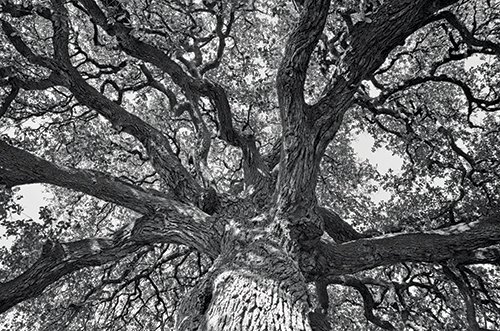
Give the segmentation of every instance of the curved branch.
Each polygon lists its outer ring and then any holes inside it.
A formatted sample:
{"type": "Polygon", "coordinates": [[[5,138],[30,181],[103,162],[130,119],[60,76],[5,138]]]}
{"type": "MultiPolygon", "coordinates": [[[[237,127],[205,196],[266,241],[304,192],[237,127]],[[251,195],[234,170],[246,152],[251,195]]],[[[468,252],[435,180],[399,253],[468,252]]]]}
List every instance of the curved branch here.
{"type": "MultiPolygon", "coordinates": [[[[277,184],[277,206],[279,218],[286,222],[294,223],[309,213],[316,203],[315,190],[320,158],[317,153],[313,123],[310,119],[309,107],[304,102],[304,86],[311,55],[322,33],[328,14],[330,0],[307,0],[301,3],[302,7],[301,15],[297,24],[287,41],[283,58],[278,69],[276,80],[278,100],[282,127],[282,142],[279,173],[277,184]]],[[[315,224],[314,236],[320,233],[321,224],[315,224]]],[[[304,233],[303,228],[296,233],[304,233]]]]}
{"type": "Polygon", "coordinates": [[[233,123],[231,110],[227,96],[222,86],[212,82],[206,81],[206,86],[205,95],[209,97],[213,102],[217,111],[217,115],[219,124],[219,137],[232,146],[239,147],[242,151],[245,163],[244,170],[245,180],[248,185],[260,186],[260,184],[266,183],[269,176],[269,171],[257,148],[255,138],[252,134],[247,135],[243,134],[234,127],[233,123]]]}
{"type": "Polygon", "coordinates": [[[149,85],[162,93],[167,96],[168,99],[171,112],[177,115],[175,109],[176,111],[176,105],[178,108],[178,104],[176,96],[173,91],[167,88],[162,84],[156,80],[154,78],[151,72],[147,69],[146,65],[142,64],[141,63],[140,69],[141,67],[141,71],[146,75],[147,81],[149,85]]]}
{"type": "Polygon", "coordinates": [[[37,55],[25,44],[21,37],[21,33],[16,30],[10,23],[4,20],[0,19],[2,29],[9,40],[13,45],[19,53],[32,63],[49,69],[56,70],[60,69],[60,65],[52,59],[43,56],[37,55]]]}
{"type": "Polygon", "coordinates": [[[208,63],[203,66],[200,70],[200,75],[203,76],[207,72],[216,68],[220,65],[223,56],[226,43],[226,39],[229,35],[231,31],[232,26],[235,20],[235,13],[233,9],[230,14],[229,21],[227,25],[226,31],[224,33],[222,30],[224,23],[223,17],[219,14],[216,15],[216,20],[217,22],[215,30],[219,40],[217,50],[216,57],[208,63]]]}
{"type": "Polygon", "coordinates": [[[359,292],[363,300],[364,312],[365,316],[369,321],[378,326],[384,329],[389,330],[397,330],[391,323],[376,316],[373,311],[376,305],[372,295],[370,291],[366,285],[360,280],[356,278],[352,277],[343,277],[340,283],[354,288],[359,292]]]}
{"type": "Polygon", "coordinates": [[[189,218],[175,211],[165,209],[160,213],[141,217],[107,237],[89,238],[72,242],[62,243],[47,241],[43,247],[40,258],[22,274],[11,280],[0,284],[0,313],[4,312],[10,308],[23,301],[40,295],[46,287],[64,276],[86,267],[100,266],[110,262],[114,262],[146,246],[156,243],[172,243],[190,246],[215,258],[220,253],[220,232],[213,223],[209,226],[199,220],[200,215],[193,215],[189,218]]]}
{"type": "Polygon", "coordinates": [[[71,243],[60,244],[60,243],[47,241],[44,246],[40,257],[34,264],[23,273],[15,278],[4,283],[0,283],[0,313],[2,313],[19,303],[28,299],[33,298],[41,294],[45,288],[62,277],[85,267],[96,266],[100,265],[120,259],[133,252],[137,251],[141,246],[133,243],[125,244],[115,244],[111,238],[96,238],[83,240],[71,243]]]}
{"type": "Polygon", "coordinates": [[[90,85],[75,71],[69,78],[71,83],[68,87],[73,93],[79,102],[96,111],[110,121],[115,129],[126,132],[137,138],[143,145],[146,149],[151,160],[153,166],[158,173],[165,181],[175,195],[184,201],[188,200],[196,202],[202,189],[192,176],[181,163],[172,150],[168,139],[158,130],[135,115],[131,114],[115,102],[112,102],[90,85]]]}
{"type": "Polygon", "coordinates": [[[469,104],[469,112],[471,112],[470,108],[472,103],[475,103],[484,107],[496,105],[500,103],[500,98],[490,100],[482,99],[475,97],[473,91],[467,84],[463,82],[459,79],[451,77],[445,74],[441,74],[439,75],[423,77],[415,77],[404,82],[397,87],[386,92],[378,98],[377,103],[380,104],[386,100],[391,95],[397,92],[397,91],[401,91],[409,87],[430,82],[441,82],[453,84],[461,89],[466,97],[469,104]]]}
{"type": "MultiPolygon", "coordinates": [[[[118,22],[112,25],[108,23],[105,15],[93,0],[80,0],[95,22],[111,35],[116,35],[119,43],[124,52],[136,58],[152,64],[166,73],[172,78],[173,82],[181,88],[190,99],[201,95],[209,98],[213,104],[218,116],[220,132],[220,138],[224,140],[231,145],[242,148],[243,152],[249,151],[246,161],[257,160],[261,159],[257,149],[251,148],[254,143],[254,138],[250,136],[245,136],[235,129],[232,123],[232,115],[226,91],[218,84],[209,80],[191,76],[183,70],[181,66],[173,60],[164,52],[160,49],[152,45],[146,43],[133,36],[130,32],[130,28],[118,22]]],[[[267,172],[261,165],[256,173],[267,172]]],[[[229,33],[233,18],[231,18],[231,21],[227,28],[225,34],[229,33]]],[[[222,51],[224,47],[222,44],[220,50],[222,51]]],[[[258,182],[262,179],[259,177],[258,182]]]]}
{"type": "Polygon", "coordinates": [[[464,299],[465,303],[467,320],[472,331],[490,331],[480,327],[476,317],[476,311],[473,294],[470,288],[467,283],[464,279],[464,275],[457,270],[452,270],[456,268],[443,265],[442,267],[445,275],[456,284],[463,299],[464,299]],[[457,273],[462,275],[457,275],[457,273]]]}
{"type": "Polygon", "coordinates": [[[94,110],[110,121],[115,129],[126,132],[137,138],[146,148],[153,166],[178,198],[184,201],[197,201],[201,192],[201,188],[191,175],[184,167],[172,151],[168,139],[158,130],[138,117],[128,112],[122,107],[104,96],[82,78],[80,74],[72,65],[68,56],[63,55],[68,52],[67,19],[64,4],[58,3],[59,15],[55,15],[54,23],[54,46],[56,50],[56,60],[36,56],[28,47],[9,23],[2,21],[2,27],[17,51],[33,64],[45,66],[53,71],[52,76],[59,84],[69,89],[80,103],[94,110]]]}
{"type": "Polygon", "coordinates": [[[118,204],[147,215],[138,219],[107,237],[103,238],[91,238],[68,243],[47,243],[40,258],[32,267],[16,278],[0,285],[0,313],[20,302],[38,295],[48,286],[63,276],[85,267],[102,265],[106,263],[116,261],[146,245],[154,243],[173,243],[187,245],[214,258],[219,254],[223,226],[220,219],[213,218],[195,207],[178,202],[157,191],[138,187],[98,171],[76,169],[55,165],[31,154],[0,141],[0,183],[10,186],[39,182],[52,184],[76,190],[118,204]]]}
{"type": "Polygon", "coordinates": [[[500,55],[500,45],[488,40],[480,40],[475,37],[458,19],[454,14],[448,11],[444,11],[437,14],[438,18],[444,19],[458,31],[466,43],[471,46],[482,47],[487,49],[491,49],[495,54],[500,55]]]}
{"type": "Polygon", "coordinates": [[[350,43],[342,64],[346,70],[338,73],[329,91],[313,106],[304,105],[303,87],[310,55],[319,38],[325,22],[328,11],[328,3],[323,1],[306,1],[298,24],[287,43],[283,60],[278,71],[277,80],[277,88],[283,132],[283,143],[280,168],[280,175],[278,179],[278,198],[279,210],[301,217],[296,211],[301,208],[306,210],[314,205],[315,195],[314,190],[319,170],[319,163],[327,146],[339,129],[345,112],[352,106],[355,94],[362,81],[369,78],[383,63],[390,52],[397,46],[404,43],[406,37],[431,21],[436,11],[457,1],[453,0],[445,1],[421,0],[414,1],[385,2],[371,18],[371,22],[356,23],[350,37],[350,43]]]}
{"type": "Polygon", "coordinates": [[[284,126],[293,126],[295,121],[303,121],[304,111],[304,100],[303,89],[305,82],[309,63],[311,55],[320,37],[324,27],[328,13],[330,4],[330,0],[322,0],[314,1],[305,1],[298,24],[288,39],[283,57],[278,70],[277,77],[277,91],[281,114],[281,118],[284,126]]]}
{"type": "Polygon", "coordinates": [[[395,2],[385,2],[371,17],[371,23],[365,22],[356,24],[351,34],[349,49],[344,59],[347,75],[341,74],[335,77],[332,86],[320,100],[313,107],[316,123],[319,127],[322,141],[326,144],[331,140],[339,128],[344,113],[352,104],[354,95],[362,81],[370,79],[373,74],[383,63],[389,54],[395,47],[404,43],[406,38],[414,32],[427,24],[436,20],[434,13],[439,10],[458,1],[456,0],[439,1],[425,0],[414,1],[407,0],[395,2]]]}

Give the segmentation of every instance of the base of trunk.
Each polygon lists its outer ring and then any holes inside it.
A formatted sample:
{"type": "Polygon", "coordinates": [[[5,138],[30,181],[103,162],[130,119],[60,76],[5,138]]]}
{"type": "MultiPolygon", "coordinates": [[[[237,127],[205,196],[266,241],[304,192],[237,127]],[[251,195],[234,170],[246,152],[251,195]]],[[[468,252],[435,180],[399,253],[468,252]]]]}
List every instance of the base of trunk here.
{"type": "Polygon", "coordinates": [[[205,330],[218,331],[249,330],[264,331],[268,330],[283,331],[311,330],[308,317],[310,305],[305,281],[296,263],[276,246],[264,240],[258,240],[244,247],[232,250],[233,253],[223,255],[214,265],[211,272],[187,296],[178,315],[177,330],[205,330]]]}

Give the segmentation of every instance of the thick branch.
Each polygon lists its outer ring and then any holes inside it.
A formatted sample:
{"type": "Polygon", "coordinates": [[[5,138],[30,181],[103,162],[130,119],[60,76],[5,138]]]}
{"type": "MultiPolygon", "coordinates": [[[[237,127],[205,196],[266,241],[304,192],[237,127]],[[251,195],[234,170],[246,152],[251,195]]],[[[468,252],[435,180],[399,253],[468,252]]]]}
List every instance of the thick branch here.
{"type": "MultiPolygon", "coordinates": [[[[128,54],[134,57],[154,65],[167,73],[177,85],[185,91],[189,91],[198,86],[200,82],[189,75],[183,70],[181,66],[171,59],[168,55],[158,48],[141,41],[130,34],[131,28],[119,22],[111,24],[105,14],[93,0],[80,0],[79,2],[83,5],[95,23],[102,27],[108,34],[116,36],[121,48],[128,54]]],[[[119,2],[117,1],[112,4],[120,7],[120,12],[124,10],[119,2]]]]}
{"type": "Polygon", "coordinates": [[[175,243],[190,246],[215,258],[219,253],[220,236],[213,222],[212,226],[207,226],[200,221],[200,215],[193,215],[189,218],[175,211],[165,210],[160,213],[142,217],[108,237],[90,238],[67,243],[47,242],[44,246],[40,258],[28,269],[23,273],[10,281],[0,284],[0,313],[4,312],[15,305],[23,301],[40,295],[45,288],[62,277],[83,268],[103,265],[110,262],[115,262],[129,254],[135,252],[145,245],[150,245],[154,243],[175,243]]]}
{"type": "Polygon", "coordinates": [[[336,243],[340,243],[358,239],[365,237],[361,233],[357,232],[353,227],[342,219],[339,215],[332,211],[322,207],[316,207],[315,211],[320,217],[323,220],[325,232],[333,239],[334,239],[336,243]]]}
{"type": "Polygon", "coordinates": [[[98,171],[78,169],[57,165],[10,145],[0,140],[0,182],[10,187],[20,185],[34,183],[47,183],[67,188],[91,195],[100,199],[111,202],[143,214],[151,213],[160,208],[168,207],[172,202],[169,196],[155,190],[149,190],[133,185],[104,173],[98,171]]]}
{"type": "Polygon", "coordinates": [[[58,0],[54,0],[52,1],[54,12],[51,16],[52,19],[54,35],[53,35],[52,39],[54,50],[54,59],[66,65],[70,65],[70,56],[68,51],[69,35],[69,22],[68,11],[64,5],[64,1],[58,0]]]}
{"type": "Polygon", "coordinates": [[[289,38],[287,42],[284,55],[277,73],[277,90],[282,128],[282,143],[280,168],[277,186],[278,195],[277,200],[279,214],[288,215],[294,214],[294,218],[300,219],[315,206],[315,184],[319,167],[319,161],[314,143],[313,123],[309,117],[308,108],[304,100],[303,90],[311,55],[323,30],[328,13],[330,0],[311,1],[304,3],[299,21],[289,38]]]}
{"type": "Polygon", "coordinates": [[[148,152],[154,168],[166,182],[176,196],[183,200],[196,201],[201,191],[200,187],[191,175],[183,166],[180,161],[174,154],[167,139],[161,132],[138,117],[128,112],[118,104],[110,100],[100,93],[83,79],[79,73],[71,64],[68,53],[68,39],[67,12],[63,4],[54,0],[58,13],[53,20],[54,32],[53,40],[55,51],[55,60],[36,56],[24,42],[9,23],[2,21],[2,28],[18,52],[33,64],[45,66],[53,71],[51,77],[61,85],[67,87],[75,96],[80,103],[96,111],[110,121],[115,129],[126,132],[137,138],[145,147],[148,152]]]}
{"type": "Polygon", "coordinates": [[[375,267],[408,261],[419,262],[439,263],[450,260],[463,264],[482,263],[498,263],[500,255],[498,249],[500,242],[500,215],[496,215],[489,218],[468,223],[462,223],[451,227],[424,233],[389,235],[366,239],[361,239],[337,245],[333,245],[322,242],[319,247],[319,252],[322,256],[319,260],[318,269],[312,272],[321,275],[340,275],[370,269],[375,267]]]}
{"type": "MultiPolygon", "coordinates": [[[[242,148],[243,152],[248,152],[246,159],[247,163],[261,158],[257,150],[251,147],[255,142],[253,137],[244,136],[237,130],[233,127],[231,110],[226,92],[223,87],[216,83],[197,77],[193,77],[183,70],[181,66],[173,60],[164,52],[158,48],[142,41],[132,35],[129,28],[118,22],[112,25],[108,23],[106,16],[93,0],[80,0],[94,20],[100,26],[111,35],[116,35],[118,41],[124,52],[133,57],[152,64],[166,73],[171,77],[173,82],[179,86],[185,93],[188,97],[192,98],[200,95],[207,97],[212,101],[218,116],[220,132],[220,138],[224,140],[231,145],[242,148]]],[[[262,172],[267,173],[262,165],[255,173],[257,174],[262,172]]]]}
{"type": "MultiPolygon", "coordinates": [[[[344,69],[335,77],[331,88],[319,102],[312,106],[305,105],[302,94],[309,58],[323,28],[328,10],[328,4],[321,1],[306,1],[299,23],[288,40],[283,60],[278,71],[277,86],[283,134],[283,140],[279,176],[277,186],[278,192],[277,201],[279,213],[286,215],[287,222],[300,223],[302,218],[310,218],[308,214],[315,203],[315,189],[321,158],[328,144],[333,138],[342,123],[344,113],[353,105],[354,95],[362,81],[370,78],[374,71],[381,66],[389,54],[396,46],[404,44],[405,38],[431,21],[435,12],[455,1],[439,1],[423,0],[415,1],[405,0],[394,2],[385,2],[373,16],[370,23],[362,22],[355,25],[350,37],[350,43],[343,62],[344,69]]],[[[317,231],[313,231],[309,240],[313,241],[317,231]]],[[[321,222],[316,222],[315,227],[322,228],[321,222]]],[[[298,233],[302,234],[306,231],[299,228],[298,233]]],[[[312,219],[312,223],[318,220],[312,219]]]]}
{"type": "Polygon", "coordinates": [[[183,200],[187,200],[196,201],[201,191],[199,185],[181,163],[179,159],[175,156],[166,137],[160,131],[133,114],[131,114],[117,104],[108,99],[91,86],[75,72],[69,78],[72,83],[69,87],[79,102],[96,111],[110,121],[115,129],[129,133],[138,139],[145,147],[150,157],[154,168],[165,181],[175,195],[183,200]]]}
{"type": "Polygon", "coordinates": [[[437,11],[456,2],[456,0],[444,1],[421,0],[417,1],[406,0],[394,2],[385,2],[371,18],[371,23],[364,22],[356,24],[351,34],[350,44],[344,60],[345,70],[334,78],[332,86],[325,95],[313,108],[321,139],[323,144],[327,144],[333,137],[339,128],[344,113],[352,104],[354,95],[360,83],[364,80],[370,79],[372,74],[382,65],[391,51],[399,45],[404,44],[406,38],[423,26],[437,19],[432,15],[437,11]]]}
{"type": "Polygon", "coordinates": [[[299,21],[296,27],[288,39],[284,55],[279,67],[277,77],[277,88],[282,120],[286,123],[290,123],[295,120],[303,121],[304,101],[303,89],[306,78],[307,70],[310,60],[311,55],[319,39],[324,27],[328,13],[330,2],[329,0],[319,0],[317,1],[305,1],[299,21]]]}
{"type": "Polygon", "coordinates": [[[13,44],[17,51],[29,61],[34,64],[42,66],[51,69],[56,70],[60,68],[56,61],[54,61],[51,59],[43,56],[37,55],[25,44],[21,37],[21,33],[19,32],[8,22],[0,19],[2,29],[9,40],[13,44]]]}
{"type": "Polygon", "coordinates": [[[23,274],[8,282],[0,285],[0,313],[20,302],[38,295],[48,286],[63,276],[85,267],[102,265],[106,263],[116,261],[137,250],[145,244],[160,243],[175,243],[190,246],[215,258],[219,254],[222,229],[220,221],[189,205],[180,203],[157,191],[144,189],[125,182],[101,172],[58,166],[26,152],[0,141],[0,183],[10,186],[39,182],[48,183],[80,191],[148,215],[139,219],[105,238],[92,238],[64,244],[47,243],[39,260],[23,274]]]}

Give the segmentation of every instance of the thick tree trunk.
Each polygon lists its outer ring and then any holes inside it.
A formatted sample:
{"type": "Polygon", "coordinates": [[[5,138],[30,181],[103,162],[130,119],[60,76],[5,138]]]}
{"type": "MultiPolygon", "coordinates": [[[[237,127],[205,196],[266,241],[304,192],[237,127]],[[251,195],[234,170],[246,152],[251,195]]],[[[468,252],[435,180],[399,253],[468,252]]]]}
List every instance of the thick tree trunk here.
{"type": "Polygon", "coordinates": [[[178,315],[177,326],[178,330],[282,330],[312,330],[309,322],[308,313],[310,306],[305,279],[300,270],[297,263],[273,240],[269,238],[269,233],[264,230],[259,231],[233,230],[224,247],[224,253],[218,258],[211,271],[205,277],[186,297],[178,315]]]}

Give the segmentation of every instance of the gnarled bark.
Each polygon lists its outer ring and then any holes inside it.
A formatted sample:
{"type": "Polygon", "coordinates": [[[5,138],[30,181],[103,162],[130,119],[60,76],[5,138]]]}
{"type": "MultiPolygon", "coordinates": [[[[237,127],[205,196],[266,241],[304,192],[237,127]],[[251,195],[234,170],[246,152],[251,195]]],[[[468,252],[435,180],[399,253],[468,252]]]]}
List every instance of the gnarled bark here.
{"type": "Polygon", "coordinates": [[[284,330],[311,330],[308,317],[309,305],[305,279],[302,275],[296,263],[274,242],[254,234],[244,235],[240,232],[234,233],[235,237],[227,238],[226,246],[222,248],[223,252],[214,265],[213,270],[186,298],[178,316],[177,325],[178,330],[284,330]]]}

